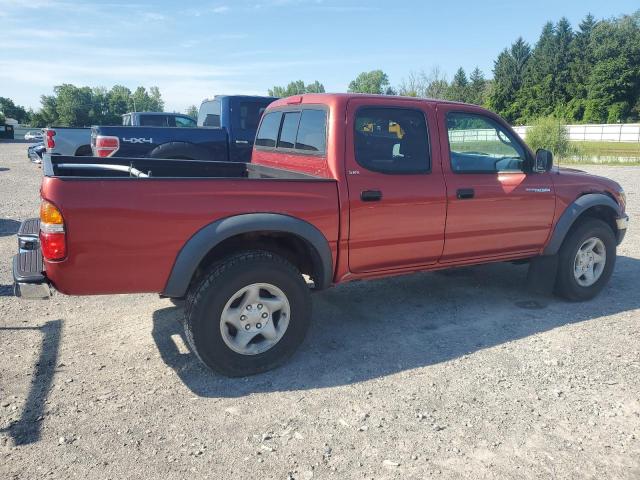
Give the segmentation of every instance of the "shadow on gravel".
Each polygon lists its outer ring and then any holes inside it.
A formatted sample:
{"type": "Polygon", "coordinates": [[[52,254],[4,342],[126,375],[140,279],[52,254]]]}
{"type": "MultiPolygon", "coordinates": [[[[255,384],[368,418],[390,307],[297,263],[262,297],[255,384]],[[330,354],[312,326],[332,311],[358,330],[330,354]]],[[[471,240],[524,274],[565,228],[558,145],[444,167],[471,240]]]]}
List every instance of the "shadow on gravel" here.
{"type": "Polygon", "coordinates": [[[0,237],[14,235],[17,233],[20,226],[20,222],[10,219],[4,219],[0,218],[0,237]]]}
{"type": "Polygon", "coordinates": [[[1,432],[7,433],[12,437],[16,446],[25,445],[36,442],[40,439],[45,403],[52,384],[56,366],[61,338],[62,320],[47,321],[42,327],[0,327],[0,331],[40,330],[43,334],[41,351],[33,373],[30,389],[19,420],[12,423],[1,432]]]}
{"type": "Polygon", "coordinates": [[[14,286],[12,285],[0,285],[0,297],[10,297],[14,295],[14,286]]]}
{"type": "MultiPolygon", "coordinates": [[[[256,392],[290,391],[346,385],[452,360],[477,351],[514,341],[560,327],[640,308],[640,299],[634,279],[640,278],[640,260],[627,257],[618,257],[616,270],[609,284],[597,299],[583,303],[569,303],[553,297],[527,293],[525,286],[527,267],[508,264],[495,264],[343,285],[314,295],[314,318],[308,337],[296,355],[283,366],[271,372],[244,379],[229,379],[213,373],[201,365],[193,353],[181,353],[170,336],[183,335],[179,320],[183,309],[175,307],[159,310],[154,313],[153,337],[163,359],[195,395],[210,397],[237,397],[256,392]]],[[[415,374],[424,376],[427,383],[429,371],[422,371],[415,374]]]]}

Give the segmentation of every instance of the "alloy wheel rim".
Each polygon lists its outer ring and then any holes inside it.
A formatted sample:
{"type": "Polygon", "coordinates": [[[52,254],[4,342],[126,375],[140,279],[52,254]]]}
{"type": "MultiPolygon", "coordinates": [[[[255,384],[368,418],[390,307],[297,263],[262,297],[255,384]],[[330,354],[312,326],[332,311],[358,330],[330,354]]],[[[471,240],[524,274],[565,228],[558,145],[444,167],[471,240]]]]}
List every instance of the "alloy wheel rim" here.
{"type": "Polygon", "coordinates": [[[244,287],[230,297],[223,309],[220,319],[220,329],[223,340],[227,346],[235,352],[244,355],[255,355],[266,352],[272,348],[282,339],[289,325],[290,315],[290,303],[282,290],[274,285],[266,283],[255,283],[244,287]]]}
{"type": "Polygon", "coordinates": [[[606,249],[603,241],[596,237],[591,237],[583,242],[579,249],[577,250],[574,262],[574,277],[579,285],[583,287],[589,287],[595,284],[599,279],[603,273],[606,262],[606,249]]]}

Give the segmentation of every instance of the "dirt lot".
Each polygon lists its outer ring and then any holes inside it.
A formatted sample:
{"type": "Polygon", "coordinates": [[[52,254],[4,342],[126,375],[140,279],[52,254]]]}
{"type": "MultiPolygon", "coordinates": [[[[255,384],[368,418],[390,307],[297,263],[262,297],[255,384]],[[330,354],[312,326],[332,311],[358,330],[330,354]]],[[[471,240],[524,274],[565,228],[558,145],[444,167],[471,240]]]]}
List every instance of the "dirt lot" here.
{"type": "MultiPolygon", "coordinates": [[[[640,237],[634,221],[620,253],[611,285],[594,301],[576,305],[524,291],[526,267],[500,264],[341,286],[314,296],[314,323],[304,346],[287,365],[270,373],[246,379],[227,379],[205,371],[185,346],[178,321],[182,310],[154,295],[113,296],[74,298],[56,295],[49,301],[21,301],[12,297],[10,261],[16,249],[15,233],[21,219],[36,215],[41,171],[26,160],[24,143],[0,145],[0,478],[275,479],[348,478],[512,478],[639,479],[640,475],[640,237]]],[[[592,167],[588,170],[615,178],[627,188],[632,222],[640,215],[640,167],[592,167]]]]}

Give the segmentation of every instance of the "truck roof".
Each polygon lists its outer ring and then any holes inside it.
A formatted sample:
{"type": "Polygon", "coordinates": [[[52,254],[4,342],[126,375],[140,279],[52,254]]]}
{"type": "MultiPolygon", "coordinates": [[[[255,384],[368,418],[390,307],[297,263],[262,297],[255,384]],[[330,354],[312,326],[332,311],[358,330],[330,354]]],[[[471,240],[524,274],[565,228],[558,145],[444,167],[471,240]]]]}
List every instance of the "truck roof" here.
{"type": "Polygon", "coordinates": [[[457,102],[445,100],[427,98],[409,97],[390,95],[381,95],[357,93],[311,93],[307,94],[297,95],[279,99],[275,101],[269,106],[270,108],[301,103],[304,104],[316,103],[325,104],[345,103],[352,98],[369,98],[378,100],[383,99],[391,102],[414,101],[420,101],[428,103],[449,104],[462,104],[462,102],[457,102]]]}

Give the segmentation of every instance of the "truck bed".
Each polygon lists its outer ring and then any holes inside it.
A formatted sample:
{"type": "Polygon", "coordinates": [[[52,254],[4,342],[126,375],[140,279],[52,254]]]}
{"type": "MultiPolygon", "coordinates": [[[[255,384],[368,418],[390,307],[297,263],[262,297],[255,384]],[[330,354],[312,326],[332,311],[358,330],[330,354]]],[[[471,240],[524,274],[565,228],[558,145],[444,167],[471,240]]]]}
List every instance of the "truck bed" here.
{"type": "Polygon", "coordinates": [[[273,213],[293,217],[311,224],[321,232],[329,243],[332,253],[336,254],[339,222],[337,182],[331,179],[264,166],[235,162],[219,162],[180,160],[46,156],[44,162],[44,178],[41,190],[42,197],[60,208],[65,223],[67,258],[62,261],[45,261],[46,277],[60,292],[68,294],[102,294],[147,292],[162,293],[178,253],[196,232],[218,220],[239,215],[255,213],[273,213]]]}
{"type": "Polygon", "coordinates": [[[269,179],[319,181],[334,181],[334,180],[309,174],[249,163],[220,161],[182,160],[113,157],[103,158],[96,157],[54,156],[46,154],[44,158],[44,173],[46,177],[89,179],[168,179],[172,178],[189,179],[201,178],[254,179],[269,179]]]}

